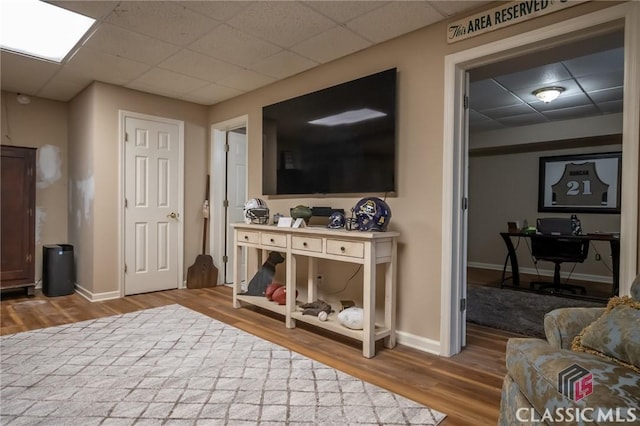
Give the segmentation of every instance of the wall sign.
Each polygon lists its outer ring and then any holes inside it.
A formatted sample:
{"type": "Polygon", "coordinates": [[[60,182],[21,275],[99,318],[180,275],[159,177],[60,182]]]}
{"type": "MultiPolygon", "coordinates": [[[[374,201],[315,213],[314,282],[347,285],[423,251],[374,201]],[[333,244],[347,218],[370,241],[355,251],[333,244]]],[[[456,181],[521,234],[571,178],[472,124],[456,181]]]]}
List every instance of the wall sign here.
{"type": "Polygon", "coordinates": [[[620,213],[621,152],[585,154],[566,156],[540,157],[539,174],[538,212],[563,212],[620,213]]]}
{"type": "Polygon", "coordinates": [[[447,39],[448,43],[452,43],[528,20],[564,9],[584,2],[589,0],[529,0],[527,1],[514,1],[480,13],[459,20],[450,24],[447,29],[447,39]]]}

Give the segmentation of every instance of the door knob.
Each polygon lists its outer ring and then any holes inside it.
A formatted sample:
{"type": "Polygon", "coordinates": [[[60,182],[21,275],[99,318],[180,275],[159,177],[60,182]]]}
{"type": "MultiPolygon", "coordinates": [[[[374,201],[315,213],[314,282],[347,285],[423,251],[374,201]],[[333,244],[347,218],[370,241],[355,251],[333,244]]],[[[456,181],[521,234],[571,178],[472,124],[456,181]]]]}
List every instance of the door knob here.
{"type": "Polygon", "coordinates": [[[174,212],[171,212],[171,213],[167,215],[167,218],[173,219],[177,219],[178,218],[178,214],[174,212]]]}

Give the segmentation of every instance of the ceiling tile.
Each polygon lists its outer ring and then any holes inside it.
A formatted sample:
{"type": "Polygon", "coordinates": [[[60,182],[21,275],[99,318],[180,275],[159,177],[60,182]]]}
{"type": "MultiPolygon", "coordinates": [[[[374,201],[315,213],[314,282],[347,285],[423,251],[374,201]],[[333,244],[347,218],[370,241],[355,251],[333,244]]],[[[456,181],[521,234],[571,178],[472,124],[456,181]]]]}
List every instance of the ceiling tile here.
{"type": "Polygon", "coordinates": [[[291,50],[298,53],[319,63],[324,63],[369,47],[372,43],[366,40],[349,30],[343,27],[335,27],[327,31],[304,41],[292,47],[291,50]]]}
{"type": "Polygon", "coordinates": [[[180,49],[178,46],[109,24],[103,24],[98,29],[85,43],[84,46],[96,50],[116,56],[122,57],[145,63],[153,66],[176,52],[180,49]]]}
{"type": "Polygon", "coordinates": [[[253,37],[227,25],[223,24],[216,28],[210,33],[191,44],[188,48],[200,53],[241,66],[246,67],[260,60],[273,55],[283,49],[271,43],[253,37]]]}
{"type": "Polygon", "coordinates": [[[280,79],[288,77],[314,67],[317,63],[292,52],[287,51],[283,51],[251,66],[250,68],[256,72],[280,79]]]}
{"type": "Polygon", "coordinates": [[[594,91],[588,93],[588,95],[592,100],[598,104],[605,102],[619,101],[623,101],[623,87],[616,87],[616,88],[594,91]]]}
{"type": "Polygon", "coordinates": [[[482,110],[482,114],[492,119],[499,119],[503,117],[507,117],[519,115],[529,114],[536,111],[526,103],[522,103],[522,104],[505,107],[490,109],[486,109],[482,110]]]}
{"type": "Polygon", "coordinates": [[[599,104],[598,103],[598,108],[604,113],[621,113],[623,110],[623,101],[621,100],[619,101],[604,102],[599,104]]]}
{"type": "Polygon", "coordinates": [[[182,99],[188,100],[206,105],[211,105],[240,95],[242,92],[238,90],[214,84],[211,84],[200,88],[183,96],[182,99]]]}
{"type": "Polygon", "coordinates": [[[72,57],[65,67],[74,73],[95,80],[118,85],[126,83],[136,78],[149,69],[149,65],[134,61],[128,59],[107,54],[83,47],[72,57]]]}
{"type": "Polygon", "coordinates": [[[509,127],[513,127],[538,124],[544,123],[550,121],[541,114],[537,113],[528,114],[501,118],[499,121],[502,124],[509,127]]]}
{"type": "Polygon", "coordinates": [[[579,118],[598,114],[598,110],[592,105],[584,105],[582,106],[553,110],[544,112],[544,115],[549,118],[555,120],[565,120],[579,118]]]}
{"type": "Polygon", "coordinates": [[[199,38],[216,27],[219,23],[212,19],[184,7],[178,2],[156,2],[158,7],[149,7],[150,2],[140,1],[124,1],[119,3],[112,13],[104,20],[109,23],[181,46],[184,46],[199,38]]]}
{"type": "Polygon", "coordinates": [[[510,90],[516,92],[516,89],[526,88],[535,87],[533,88],[543,87],[561,81],[566,80],[572,77],[561,64],[555,63],[533,68],[523,71],[494,77],[498,82],[510,90]]]}
{"type": "Polygon", "coordinates": [[[576,78],[580,84],[587,92],[592,91],[620,87],[624,85],[624,70],[617,70],[606,73],[592,74],[576,78]]]}
{"type": "Polygon", "coordinates": [[[143,85],[146,87],[155,87],[159,88],[170,87],[173,93],[185,94],[202,87],[206,86],[210,83],[204,80],[195,78],[168,70],[154,68],[137,78],[128,85],[130,87],[136,87],[136,85],[143,85]]]}
{"type": "Polygon", "coordinates": [[[206,56],[196,52],[185,49],[159,64],[158,67],[211,82],[219,81],[228,77],[242,70],[241,67],[206,56]]]}
{"type": "Polygon", "coordinates": [[[276,78],[268,76],[249,70],[244,69],[235,73],[231,76],[216,82],[220,85],[243,91],[251,91],[277,81],[276,78]]]}
{"type": "Polygon", "coordinates": [[[338,23],[343,24],[351,20],[383,6],[389,2],[383,1],[306,1],[305,4],[333,20],[338,23]]]}
{"type": "Polygon", "coordinates": [[[623,70],[624,66],[624,48],[622,47],[617,48],[584,56],[568,60],[562,61],[563,64],[567,67],[574,77],[579,77],[592,74],[607,73],[614,70],[623,70]]]}
{"type": "Polygon", "coordinates": [[[80,78],[74,80],[59,80],[57,75],[41,89],[38,95],[45,98],[63,101],[69,101],[87,87],[92,81],[86,82],[84,79],[80,78]]]}
{"type": "Polygon", "coordinates": [[[230,19],[254,2],[248,1],[196,1],[184,1],[180,0],[180,4],[198,13],[203,14],[218,21],[224,22],[230,19]]]}
{"type": "Polygon", "coordinates": [[[414,30],[424,27],[440,20],[442,17],[439,13],[425,2],[391,2],[351,21],[347,23],[347,27],[369,40],[376,42],[376,43],[385,41],[414,30]]]}
{"type": "Polygon", "coordinates": [[[470,104],[470,108],[480,111],[495,108],[522,104],[522,101],[494,81],[490,79],[475,82],[470,85],[469,96],[470,104]]]}
{"type": "Polygon", "coordinates": [[[283,47],[289,47],[302,40],[310,38],[335,26],[336,23],[300,2],[262,2],[253,3],[233,18],[229,20],[228,24],[258,38],[263,39],[283,47]]]}
{"type": "Polygon", "coordinates": [[[59,70],[61,69],[61,65],[46,61],[40,61],[25,56],[12,53],[2,50],[0,57],[0,72],[2,83],[2,90],[4,90],[32,95],[36,95],[44,84],[59,70]]]}

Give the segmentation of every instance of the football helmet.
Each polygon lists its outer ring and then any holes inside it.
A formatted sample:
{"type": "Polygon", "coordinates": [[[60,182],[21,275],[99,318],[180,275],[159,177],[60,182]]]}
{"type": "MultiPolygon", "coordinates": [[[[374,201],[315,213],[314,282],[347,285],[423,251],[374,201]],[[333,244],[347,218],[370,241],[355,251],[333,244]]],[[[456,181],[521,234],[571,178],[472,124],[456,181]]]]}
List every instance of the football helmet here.
{"type": "Polygon", "coordinates": [[[353,207],[353,214],[359,231],[386,231],[391,218],[391,211],[387,203],[381,199],[376,197],[364,197],[353,207]]]}
{"type": "Polygon", "coordinates": [[[247,201],[244,205],[244,219],[245,223],[252,224],[269,224],[269,209],[265,201],[259,198],[252,198],[247,201]]]}
{"type": "Polygon", "coordinates": [[[333,212],[330,217],[327,226],[327,228],[334,229],[339,229],[344,227],[345,225],[345,217],[343,213],[339,212],[333,212]]]}

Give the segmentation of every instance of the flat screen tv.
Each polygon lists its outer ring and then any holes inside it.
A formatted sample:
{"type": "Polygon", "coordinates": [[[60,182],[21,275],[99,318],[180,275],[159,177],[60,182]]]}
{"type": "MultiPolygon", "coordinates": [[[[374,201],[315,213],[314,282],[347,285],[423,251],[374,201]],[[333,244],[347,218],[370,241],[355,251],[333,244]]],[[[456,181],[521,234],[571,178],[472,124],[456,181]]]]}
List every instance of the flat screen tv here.
{"type": "Polygon", "coordinates": [[[394,68],[311,93],[263,107],[263,191],[264,195],[386,193],[395,192],[396,124],[396,69],[394,68]]]}

